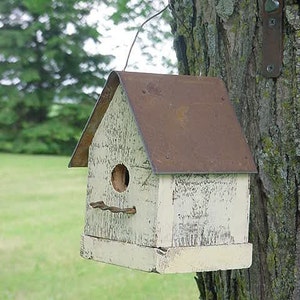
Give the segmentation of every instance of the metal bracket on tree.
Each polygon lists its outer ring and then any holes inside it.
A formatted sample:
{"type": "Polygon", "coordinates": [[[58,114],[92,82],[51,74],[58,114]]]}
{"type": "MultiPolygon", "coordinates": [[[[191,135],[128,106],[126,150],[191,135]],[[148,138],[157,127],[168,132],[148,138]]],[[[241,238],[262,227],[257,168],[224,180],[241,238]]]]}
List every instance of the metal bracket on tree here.
{"type": "Polygon", "coordinates": [[[265,0],[263,7],[263,24],[262,55],[262,75],[266,77],[275,78],[279,76],[281,72],[282,66],[283,38],[283,34],[282,29],[283,25],[283,18],[282,14],[283,8],[283,0],[265,0]]]}

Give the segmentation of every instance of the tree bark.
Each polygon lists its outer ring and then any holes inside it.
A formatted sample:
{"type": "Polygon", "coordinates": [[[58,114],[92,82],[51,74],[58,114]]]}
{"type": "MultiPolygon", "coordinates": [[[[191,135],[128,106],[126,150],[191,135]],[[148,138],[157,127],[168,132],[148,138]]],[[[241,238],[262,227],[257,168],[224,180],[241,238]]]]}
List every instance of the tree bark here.
{"type": "Polygon", "coordinates": [[[174,44],[178,59],[179,73],[184,74],[221,77],[225,82],[240,122],[257,164],[258,173],[251,180],[250,240],[253,244],[253,263],[250,269],[201,273],[197,273],[196,280],[200,293],[200,299],[300,299],[300,126],[300,33],[299,6],[295,1],[285,1],[283,28],[284,51],[282,72],[280,77],[274,79],[266,78],[261,75],[262,46],[262,12],[264,1],[234,0],[173,0],[171,4],[173,16],[172,27],[174,35],[174,44]]]}

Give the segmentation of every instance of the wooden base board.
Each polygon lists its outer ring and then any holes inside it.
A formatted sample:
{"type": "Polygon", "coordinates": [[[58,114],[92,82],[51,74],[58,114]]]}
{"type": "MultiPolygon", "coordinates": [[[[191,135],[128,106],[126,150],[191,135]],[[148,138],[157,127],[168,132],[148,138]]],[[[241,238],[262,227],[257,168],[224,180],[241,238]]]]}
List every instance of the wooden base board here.
{"type": "Polygon", "coordinates": [[[252,261],[252,244],[248,243],[242,244],[222,245],[212,246],[190,247],[169,248],[163,249],[142,246],[83,235],[82,234],[81,249],[81,256],[87,259],[91,259],[102,262],[150,272],[163,273],[177,273],[198,272],[222,270],[250,268],[252,261]]]}

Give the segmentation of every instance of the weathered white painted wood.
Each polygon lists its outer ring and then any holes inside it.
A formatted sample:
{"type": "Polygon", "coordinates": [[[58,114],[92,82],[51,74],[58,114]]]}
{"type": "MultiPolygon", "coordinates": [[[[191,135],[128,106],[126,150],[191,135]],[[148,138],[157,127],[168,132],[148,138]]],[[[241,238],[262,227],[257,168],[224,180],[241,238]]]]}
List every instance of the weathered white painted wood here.
{"type": "Polygon", "coordinates": [[[132,268],[150,272],[167,273],[175,273],[196,272],[247,268],[251,265],[252,255],[252,245],[247,243],[243,244],[223,245],[213,246],[168,248],[165,251],[157,248],[141,246],[127,243],[97,238],[83,235],[82,237],[81,256],[85,258],[132,268]]]}
{"type": "Polygon", "coordinates": [[[152,174],[151,168],[140,136],[133,116],[131,112],[125,95],[121,87],[119,86],[94,137],[89,150],[87,200],[86,223],[84,233],[88,235],[95,236],[142,245],[155,246],[156,242],[156,216],[158,192],[158,177],[152,174]],[[120,193],[115,190],[111,182],[111,172],[117,164],[124,164],[127,168],[129,172],[129,184],[127,188],[124,192],[120,193]],[[87,204],[99,201],[104,201],[108,206],[127,207],[135,206],[137,211],[135,215],[112,214],[111,212],[92,208],[87,204]]]}
{"type": "Polygon", "coordinates": [[[156,247],[172,247],[173,233],[174,216],[173,193],[173,175],[160,175],[159,178],[158,196],[157,211],[157,221],[156,228],[157,240],[156,247]]]}
{"type": "Polygon", "coordinates": [[[155,248],[141,246],[133,244],[103,239],[82,235],[80,255],[84,258],[117,265],[130,268],[151,272],[155,271],[155,251],[152,250],[155,248]]]}
{"type": "Polygon", "coordinates": [[[235,243],[241,243],[248,242],[249,229],[250,207],[250,193],[249,189],[250,183],[250,178],[248,174],[237,174],[238,181],[237,186],[236,197],[231,206],[231,216],[229,222],[229,226],[235,243]]]}
{"type": "Polygon", "coordinates": [[[252,244],[248,243],[240,244],[222,245],[212,246],[188,247],[180,247],[168,249],[165,254],[157,255],[158,260],[156,268],[157,272],[162,273],[175,273],[198,272],[212,271],[234,269],[250,268],[252,261],[252,244]]]}
{"type": "Polygon", "coordinates": [[[237,243],[243,243],[248,241],[248,223],[249,207],[248,178],[248,174],[217,174],[197,175],[191,174],[189,175],[174,175],[174,216],[173,239],[173,245],[179,247],[183,246],[228,244],[237,243]]]}

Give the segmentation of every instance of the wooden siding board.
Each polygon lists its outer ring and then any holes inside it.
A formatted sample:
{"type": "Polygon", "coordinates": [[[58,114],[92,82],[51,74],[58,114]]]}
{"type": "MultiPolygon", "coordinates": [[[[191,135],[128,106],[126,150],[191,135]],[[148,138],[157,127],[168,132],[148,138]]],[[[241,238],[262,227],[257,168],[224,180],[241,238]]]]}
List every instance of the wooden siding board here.
{"type": "Polygon", "coordinates": [[[176,273],[199,272],[246,268],[250,267],[252,260],[252,245],[247,243],[243,244],[197,247],[191,247],[169,248],[164,251],[154,247],[146,247],[138,245],[134,245],[122,242],[107,240],[83,235],[81,245],[81,256],[87,259],[91,259],[102,262],[109,263],[125,267],[151,272],[155,272],[164,274],[171,273],[176,273]]]}
{"type": "Polygon", "coordinates": [[[177,247],[188,246],[219,245],[223,244],[242,243],[248,241],[249,200],[248,187],[248,174],[223,174],[195,175],[192,174],[188,175],[174,175],[174,216],[173,239],[173,245],[177,247]]]}
{"type": "Polygon", "coordinates": [[[158,203],[157,201],[157,222],[156,227],[157,243],[157,247],[171,247],[173,242],[173,234],[174,214],[173,191],[173,179],[172,175],[156,175],[160,177],[159,178],[158,203]]]}
{"type": "Polygon", "coordinates": [[[89,153],[89,165],[87,195],[87,204],[92,202],[103,201],[108,205],[122,207],[130,207],[135,206],[137,210],[136,215],[116,214],[98,209],[94,209],[87,205],[86,217],[85,234],[142,245],[155,245],[156,241],[156,205],[158,194],[158,177],[153,174],[139,135],[136,125],[121,87],[119,87],[100,125],[97,130],[91,145],[89,153]],[[123,164],[129,169],[129,184],[127,188],[124,192],[120,193],[114,190],[111,181],[111,173],[113,169],[118,164],[123,164]]]}

